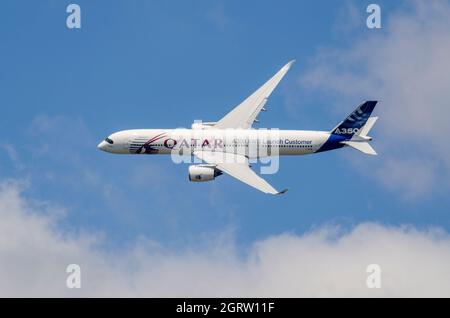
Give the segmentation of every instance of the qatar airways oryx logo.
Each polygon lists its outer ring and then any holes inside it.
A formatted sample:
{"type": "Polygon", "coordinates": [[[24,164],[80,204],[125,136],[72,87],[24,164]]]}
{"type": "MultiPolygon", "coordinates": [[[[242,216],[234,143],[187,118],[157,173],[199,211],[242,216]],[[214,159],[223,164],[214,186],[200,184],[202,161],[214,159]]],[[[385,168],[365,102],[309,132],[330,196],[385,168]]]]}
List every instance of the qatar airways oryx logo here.
{"type": "Polygon", "coordinates": [[[166,135],[165,133],[161,133],[147,140],[147,138],[143,137],[138,137],[131,141],[129,149],[130,153],[141,154],[155,154],[159,152],[160,151],[151,144],[167,136],[166,135]]]}

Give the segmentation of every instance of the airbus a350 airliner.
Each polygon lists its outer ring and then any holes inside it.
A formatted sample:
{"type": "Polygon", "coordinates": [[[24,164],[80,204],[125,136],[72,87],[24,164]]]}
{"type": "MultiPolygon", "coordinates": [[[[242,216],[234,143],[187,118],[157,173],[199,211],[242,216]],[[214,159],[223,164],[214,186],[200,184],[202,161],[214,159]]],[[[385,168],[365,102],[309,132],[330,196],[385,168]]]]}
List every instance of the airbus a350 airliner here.
{"type": "Polygon", "coordinates": [[[211,181],[221,174],[225,173],[265,193],[274,194],[286,193],[287,189],[278,191],[251,169],[252,160],[276,156],[312,154],[337,149],[348,146],[370,155],[376,155],[375,151],[368,143],[373,139],[367,135],[379,117],[370,117],[378,101],[366,101],[359,106],[343,121],[329,131],[282,130],[274,129],[266,130],[252,129],[252,125],[258,121],[257,117],[260,112],[265,110],[267,99],[288,71],[294,61],[291,61],[283,67],[269,80],[240,104],[218,121],[210,122],[193,123],[190,129],[141,129],[125,130],[114,133],[99,143],[98,148],[107,152],[119,154],[170,154],[187,155],[201,160],[199,164],[189,166],[189,180],[196,182],[211,181]]]}

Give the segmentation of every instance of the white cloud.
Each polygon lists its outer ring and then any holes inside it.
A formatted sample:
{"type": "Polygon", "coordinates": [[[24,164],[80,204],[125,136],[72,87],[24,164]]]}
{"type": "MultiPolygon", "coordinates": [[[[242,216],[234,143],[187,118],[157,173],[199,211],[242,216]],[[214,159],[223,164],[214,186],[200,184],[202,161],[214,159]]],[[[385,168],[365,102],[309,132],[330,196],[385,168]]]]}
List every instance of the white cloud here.
{"type": "Polygon", "coordinates": [[[357,6],[352,0],[346,0],[340,5],[338,10],[336,14],[336,19],[335,23],[332,28],[332,31],[338,36],[342,36],[342,34],[349,34],[360,28],[365,25],[366,21],[365,12],[366,11],[361,9],[364,8],[364,4],[359,3],[357,6]]]}
{"type": "Polygon", "coordinates": [[[438,176],[438,172],[435,163],[430,160],[422,160],[406,158],[402,159],[389,158],[383,163],[383,167],[375,171],[375,176],[379,178],[381,182],[389,188],[394,189],[394,190],[400,188],[404,189],[403,195],[405,199],[413,199],[419,197],[428,192],[431,186],[438,176]],[[413,176],[410,174],[413,172],[413,176]]]}
{"type": "Polygon", "coordinates": [[[8,157],[13,164],[14,167],[16,171],[22,171],[26,168],[25,167],[20,158],[16,150],[12,145],[5,142],[0,146],[0,148],[1,148],[5,151],[8,157]]]}
{"type": "Polygon", "coordinates": [[[230,235],[211,241],[210,246],[201,250],[191,248],[181,252],[170,252],[158,244],[142,238],[132,248],[119,251],[103,250],[98,246],[101,242],[98,236],[81,232],[66,233],[58,229],[58,208],[27,199],[21,191],[22,185],[10,181],[2,183],[0,187],[0,296],[220,296],[254,296],[258,297],[287,296],[450,296],[450,236],[446,233],[435,229],[420,231],[411,227],[389,227],[368,223],[359,225],[350,231],[344,233],[334,226],[321,228],[304,235],[284,234],[273,236],[255,243],[246,257],[239,257],[230,235]],[[82,271],[82,288],[78,290],[66,289],[66,266],[72,263],[80,264],[82,271]],[[372,263],[380,264],[382,271],[382,288],[375,290],[366,288],[366,266],[372,263]]]}
{"type": "Polygon", "coordinates": [[[306,74],[298,79],[302,88],[336,93],[338,105],[349,112],[349,105],[368,99],[382,100],[377,110],[380,118],[374,130],[376,137],[376,145],[382,148],[381,164],[373,169],[385,173],[374,173],[384,183],[390,183],[392,188],[402,192],[408,197],[419,197],[443,185],[447,187],[450,174],[450,144],[447,137],[450,118],[450,59],[450,5],[446,2],[440,1],[426,2],[419,1],[409,3],[412,8],[392,13],[383,10],[383,22],[383,30],[367,30],[362,37],[354,41],[347,49],[337,50],[321,50],[306,74]],[[433,162],[420,170],[421,177],[427,184],[409,181],[415,176],[417,165],[410,162],[433,162]],[[401,182],[391,182],[391,174],[410,176],[401,182]]]}

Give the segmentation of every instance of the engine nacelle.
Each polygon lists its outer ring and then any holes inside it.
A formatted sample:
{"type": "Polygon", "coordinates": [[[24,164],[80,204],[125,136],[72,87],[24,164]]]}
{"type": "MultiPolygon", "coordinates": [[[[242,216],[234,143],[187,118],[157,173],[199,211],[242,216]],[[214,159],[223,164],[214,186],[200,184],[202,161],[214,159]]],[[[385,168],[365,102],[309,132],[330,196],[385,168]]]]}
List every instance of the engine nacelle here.
{"type": "Polygon", "coordinates": [[[189,166],[189,180],[193,182],[200,182],[211,181],[215,179],[215,177],[216,177],[222,174],[222,172],[214,168],[214,167],[202,165],[193,165],[189,166]]]}

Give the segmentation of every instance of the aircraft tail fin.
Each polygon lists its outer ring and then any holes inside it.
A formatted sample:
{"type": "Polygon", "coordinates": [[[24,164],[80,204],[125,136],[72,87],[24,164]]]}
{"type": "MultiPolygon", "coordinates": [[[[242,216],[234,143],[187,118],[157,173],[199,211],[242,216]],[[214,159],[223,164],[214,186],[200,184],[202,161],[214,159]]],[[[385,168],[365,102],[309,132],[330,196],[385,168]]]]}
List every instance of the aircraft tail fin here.
{"type": "Polygon", "coordinates": [[[377,102],[375,101],[367,101],[361,105],[333,130],[333,133],[346,138],[346,140],[340,142],[341,143],[369,155],[377,155],[376,151],[372,147],[369,143],[372,139],[368,134],[378,119],[378,117],[370,117],[371,114],[377,102]]]}
{"type": "MultiPolygon", "coordinates": [[[[346,138],[351,139],[353,135],[361,133],[370,117],[370,116],[376,105],[378,101],[366,101],[355,109],[347,118],[336,126],[331,132],[332,134],[339,135],[346,138]]],[[[367,133],[376,121],[376,119],[369,125],[371,126],[367,126],[367,133]]]]}
{"type": "Polygon", "coordinates": [[[357,134],[359,136],[366,137],[368,134],[370,130],[371,130],[375,123],[378,119],[378,117],[369,117],[365,125],[361,128],[357,134]]]}

